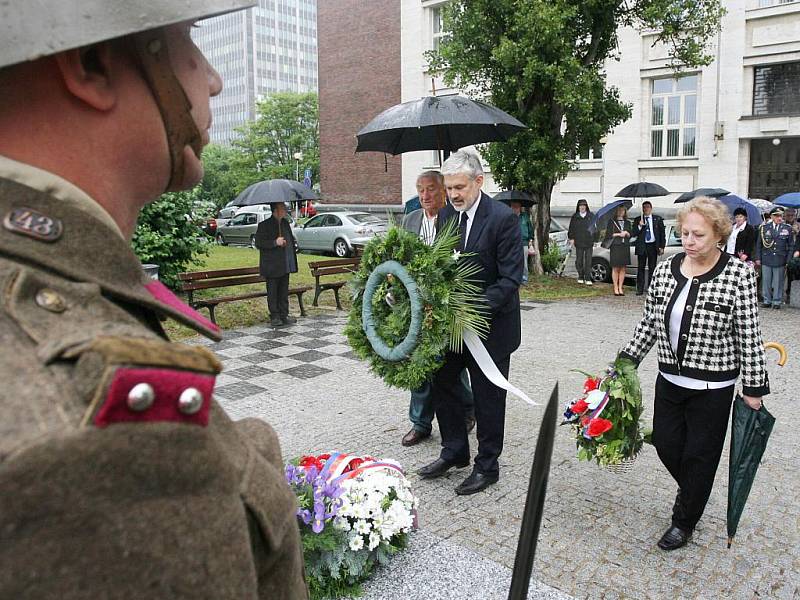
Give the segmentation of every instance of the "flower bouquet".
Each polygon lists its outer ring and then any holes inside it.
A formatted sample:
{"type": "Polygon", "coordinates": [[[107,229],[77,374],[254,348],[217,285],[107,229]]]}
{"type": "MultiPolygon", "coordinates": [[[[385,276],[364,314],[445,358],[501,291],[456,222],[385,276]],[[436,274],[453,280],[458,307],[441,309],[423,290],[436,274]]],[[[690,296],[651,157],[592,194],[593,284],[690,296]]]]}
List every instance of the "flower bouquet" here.
{"type": "Polygon", "coordinates": [[[306,572],[312,599],[352,595],[360,593],[360,585],[370,574],[375,565],[386,564],[393,555],[406,546],[408,532],[415,527],[417,502],[399,465],[389,460],[380,461],[368,456],[357,456],[340,453],[326,453],[315,456],[309,455],[286,464],[286,480],[299,499],[298,517],[304,553],[306,572]]]}
{"type": "Polygon", "coordinates": [[[582,394],[571,401],[566,408],[562,425],[569,425],[575,434],[579,460],[595,460],[599,465],[618,471],[622,465],[630,466],[640,451],[644,440],[640,419],[643,410],[640,385],[636,366],[629,359],[617,358],[603,376],[587,375],[582,394]]]}

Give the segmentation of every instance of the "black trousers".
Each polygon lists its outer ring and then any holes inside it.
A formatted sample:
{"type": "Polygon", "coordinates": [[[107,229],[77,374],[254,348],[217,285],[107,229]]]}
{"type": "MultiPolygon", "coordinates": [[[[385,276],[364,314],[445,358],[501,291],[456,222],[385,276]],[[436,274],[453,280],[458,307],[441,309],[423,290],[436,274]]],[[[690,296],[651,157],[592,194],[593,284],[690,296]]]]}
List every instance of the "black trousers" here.
{"type": "Polygon", "coordinates": [[[578,278],[587,281],[591,281],[591,270],[592,254],[593,248],[590,246],[586,247],[580,246],[575,246],[576,258],[576,269],[578,274],[578,278]]]}
{"type": "Polygon", "coordinates": [[[637,292],[644,292],[648,289],[650,280],[655,269],[658,257],[658,247],[656,243],[645,243],[645,255],[637,255],[637,292]],[[645,276],[645,270],[646,266],[648,270],[645,276]]]}
{"type": "Polygon", "coordinates": [[[692,390],[676,386],[659,374],[656,382],[653,430],[653,441],[660,459],[677,483],[680,490],[673,508],[672,524],[684,530],[692,532],[702,515],[710,495],[723,448],[735,386],[713,390],[692,390]]]}
{"type": "Polygon", "coordinates": [[[289,302],[288,298],[289,278],[289,273],[283,276],[276,278],[267,278],[266,280],[268,307],[271,319],[285,319],[289,314],[289,302]]]}
{"type": "MultiPolygon", "coordinates": [[[[478,453],[475,459],[475,469],[479,472],[488,475],[497,475],[499,471],[498,458],[503,450],[506,391],[497,387],[488,380],[465,348],[462,353],[447,352],[444,364],[434,377],[432,384],[435,411],[442,439],[441,457],[446,460],[460,462],[470,460],[470,451],[465,419],[465,407],[460,392],[459,375],[465,366],[469,371],[474,398],[474,410],[477,427],[478,453]]],[[[510,356],[497,364],[498,369],[506,378],[509,374],[510,356]]]]}

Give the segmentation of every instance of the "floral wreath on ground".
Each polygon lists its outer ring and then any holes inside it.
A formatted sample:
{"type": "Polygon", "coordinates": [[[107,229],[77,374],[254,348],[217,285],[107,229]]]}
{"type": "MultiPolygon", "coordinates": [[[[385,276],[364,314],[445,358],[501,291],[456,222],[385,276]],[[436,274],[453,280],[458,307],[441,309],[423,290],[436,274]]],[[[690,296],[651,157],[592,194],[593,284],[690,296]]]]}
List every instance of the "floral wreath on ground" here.
{"type": "Polygon", "coordinates": [[[356,595],[361,592],[361,584],[370,574],[374,566],[387,564],[391,557],[406,546],[408,534],[416,525],[417,498],[412,494],[410,485],[398,464],[389,460],[378,460],[369,456],[357,456],[341,453],[325,453],[303,456],[290,462],[285,469],[286,480],[297,497],[299,506],[297,514],[304,554],[306,577],[313,600],[356,595]]]}
{"type": "Polygon", "coordinates": [[[481,267],[463,258],[469,256],[455,250],[459,239],[455,225],[452,221],[439,232],[433,245],[428,246],[416,235],[395,225],[383,236],[374,238],[366,245],[359,268],[350,281],[353,297],[353,303],[345,330],[350,346],[359,358],[368,362],[372,371],[390,386],[411,390],[418,389],[441,366],[441,358],[448,348],[460,352],[464,331],[467,327],[484,339],[489,330],[480,287],[472,281],[481,267]]]}
{"type": "Polygon", "coordinates": [[[566,408],[562,425],[568,425],[574,430],[579,460],[595,461],[602,466],[615,466],[635,459],[642,447],[644,437],[640,421],[643,409],[640,383],[636,367],[632,361],[618,357],[602,377],[579,371],[587,376],[581,395],[570,401],[566,408]]]}

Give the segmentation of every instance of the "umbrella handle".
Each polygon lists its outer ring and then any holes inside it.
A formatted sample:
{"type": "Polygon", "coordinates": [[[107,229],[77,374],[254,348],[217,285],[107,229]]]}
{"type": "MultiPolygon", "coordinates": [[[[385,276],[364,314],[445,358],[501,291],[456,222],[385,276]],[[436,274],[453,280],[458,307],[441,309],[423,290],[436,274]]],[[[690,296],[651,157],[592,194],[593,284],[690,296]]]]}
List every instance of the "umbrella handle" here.
{"type": "Polygon", "coordinates": [[[774,349],[778,351],[780,356],[778,362],[778,366],[784,366],[787,360],[787,352],[784,346],[777,342],[768,342],[764,344],[765,349],[774,349]]]}

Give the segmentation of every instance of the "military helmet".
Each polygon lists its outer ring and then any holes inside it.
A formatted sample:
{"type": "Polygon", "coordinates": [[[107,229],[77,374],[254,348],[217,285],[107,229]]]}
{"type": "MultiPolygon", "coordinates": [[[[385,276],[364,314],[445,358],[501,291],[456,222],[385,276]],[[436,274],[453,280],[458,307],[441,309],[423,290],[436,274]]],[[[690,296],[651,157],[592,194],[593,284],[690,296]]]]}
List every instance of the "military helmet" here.
{"type": "Polygon", "coordinates": [[[254,0],[26,0],[22,2],[0,2],[0,68],[87,45],[190,20],[210,17],[245,8],[255,4],[254,0]]]}

